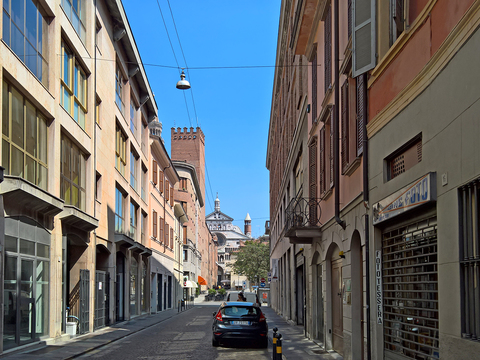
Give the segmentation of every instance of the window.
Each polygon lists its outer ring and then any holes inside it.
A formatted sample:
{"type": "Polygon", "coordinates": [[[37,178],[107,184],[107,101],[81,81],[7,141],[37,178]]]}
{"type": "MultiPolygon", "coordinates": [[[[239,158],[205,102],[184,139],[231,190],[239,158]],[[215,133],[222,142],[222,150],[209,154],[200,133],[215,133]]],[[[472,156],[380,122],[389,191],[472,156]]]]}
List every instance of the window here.
{"type": "Polygon", "coordinates": [[[185,226],[183,226],[183,244],[187,244],[187,227],[185,226]]]}
{"type": "Polygon", "coordinates": [[[101,182],[102,176],[97,171],[96,176],[96,180],[95,193],[95,197],[99,202],[101,199],[101,182]]]}
{"type": "Polygon", "coordinates": [[[85,26],[86,22],[86,11],[85,0],[62,0],[61,5],[75,30],[80,37],[83,43],[86,43],[86,30],[85,26]]]}
{"type": "Polygon", "coordinates": [[[142,162],[141,184],[141,198],[145,201],[146,201],[147,193],[148,190],[147,185],[147,170],[144,164],[142,162]]]}
{"type": "Polygon", "coordinates": [[[186,261],[188,261],[188,250],[185,250],[184,248],[183,253],[183,259],[184,263],[186,261]]]}
{"type": "Polygon", "coordinates": [[[65,204],[74,206],[85,212],[86,204],[86,193],[85,189],[86,179],[86,157],[78,146],[77,146],[67,137],[62,134],[61,145],[61,176],[60,193],[61,197],[65,202],[65,204]]]}
{"type": "Polygon", "coordinates": [[[164,191],[164,173],[161,169],[159,172],[159,190],[162,194],[164,191]]]}
{"type": "Polygon", "coordinates": [[[325,70],[325,94],[331,89],[332,83],[332,18],[331,13],[332,13],[330,4],[329,3],[324,24],[325,28],[324,32],[325,40],[324,48],[325,70]]]}
{"type": "Polygon", "coordinates": [[[152,234],[154,238],[157,238],[157,213],[154,209],[152,217],[153,223],[152,234]]]}
{"type": "Polygon", "coordinates": [[[136,238],[137,222],[137,212],[138,208],[134,203],[130,203],[130,237],[134,239],[136,238]]]}
{"type": "Polygon", "coordinates": [[[61,104],[65,110],[69,113],[80,126],[83,129],[85,129],[85,116],[87,112],[87,77],[85,72],[76,59],[76,56],[62,40],[62,62],[61,85],[61,104]]]}
{"type": "Polygon", "coordinates": [[[116,72],[116,82],[115,86],[116,94],[116,103],[122,114],[124,114],[125,110],[123,94],[124,91],[123,88],[124,79],[123,74],[120,68],[117,63],[116,72]]]}
{"type": "Polygon", "coordinates": [[[406,19],[405,12],[406,8],[405,3],[406,0],[390,0],[390,47],[398,39],[405,29],[405,25],[406,19]]]}
{"type": "Polygon", "coordinates": [[[157,186],[157,173],[158,169],[157,171],[158,166],[156,161],[154,159],[153,161],[153,165],[152,167],[153,173],[152,177],[153,176],[152,180],[155,186],[156,184],[157,186]]]}
{"type": "Polygon", "coordinates": [[[350,139],[349,132],[349,97],[348,90],[349,92],[348,82],[348,78],[344,83],[341,88],[341,127],[341,158],[342,170],[345,171],[348,166],[350,162],[349,151],[349,143],[350,139]]]}
{"type": "Polygon", "coordinates": [[[124,202],[125,200],[122,192],[117,186],[116,190],[115,203],[115,232],[118,233],[123,233],[124,229],[124,202]]]}
{"type": "Polygon", "coordinates": [[[187,179],[185,178],[180,178],[180,190],[187,190],[187,179]]]}
{"type": "Polygon", "coordinates": [[[309,197],[313,199],[317,198],[317,138],[314,138],[312,142],[310,143],[309,148],[309,197]]]}
{"type": "Polygon", "coordinates": [[[137,109],[133,98],[131,98],[130,101],[130,129],[134,136],[135,137],[137,137],[137,117],[136,115],[137,109]]]}
{"type": "Polygon", "coordinates": [[[147,220],[146,218],[147,216],[142,210],[141,215],[141,244],[145,245],[146,243],[146,237],[145,233],[147,220]]]}
{"type": "Polygon", "coordinates": [[[421,136],[418,136],[402,147],[396,152],[391,155],[387,158],[388,169],[389,173],[387,175],[388,179],[390,180],[394,178],[408,170],[415,165],[422,161],[422,143],[421,136]]]}
{"type": "Polygon", "coordinates": [[[141,137],[142,141],[141,148],[142,152],[147,155],[148,139],[149,133],[148,126],[144,118],[143,113],[141,116],[141,132],[142,130],[141,137]]]}
{"type": "Polygon", "coordinates": [[[165,221],[164,226],[164,243],[168,248],[169,246],[169,226],[165,221]]]}
{"type": "Polygon", "coordinates": [[[314,55],[315,53],[312,63],[312,124],[316,122],[317,118],[317,85],[318,87],[317,80],[317,49],[315,45],[314,50],[314,55]]]}
{"type": "Polygon", "coordinates": [[[326,179],[325,158],[325,125],[320,131],[320,184],[320,191],[323,195],[326,191],[326,179]]]}
{"type": "Polygon", "coordinates": [[[159,222],[159,228],[160,226],[159,233],[159,239],[160,241],[164,241],[164,227],[165,223],[164,219],[160,217],[159,222]]]}
{"type": "Polygon", "coordinates": [[[12,86],[6,82],[3,82],[2,107],[2,164],[5,168],[5,174],[22,177],[27,180],[45,190],[47,190],[48,171],[47,160],[47,146],[48,142],[47,131],[48,126],[46,120],[37,109],[12,86]]]}
{"type": "Polygon", "coordinates": [[[95,122],[98,124],[100,124],[101,106],[101,102],[102,102],[98,95],[96,95],[95,112],[95,122]]]}
{"type": "Polygon", "coordinates": [[[294,171],[295,181],[295,195],[297,198],[300,194],[300,193],[303,188],[303,174],[302,159],[302,155],[300,154],[297,160],[294,171]]]}
{"type": "Polygon", "coordinates": [[[126,159],[126,137],[122,130],[117,126],[116,131],[116,168],[124,177],[125,175],[126,159]]]}
{"type": "Polygon", "coordinates": [[[137,191],[138,167],[139,156],[136,153],[134,149],[132,149],[130,155],[130,184],[135,191],[137,191]]]}
{"type": "Polygon", "coordinates": [[[329,153],[328,157],[329,161],[329,175],[330,187],[333,187],[334,183],[334,144],[333,127],[334,118],[333,120],[334,112],[332,107],[330,114],[331,115],[330,120],[330,121],[327,125],[327,130],[325,131],[329,131],[329,153]]]}
{"type": "Polygon", "coordinates": [[[459,242],[460,272],[461,299],[462,303],[461,309],[462,317],[462,338],[473,340],[480,336],[479,326],[480,300],[480,294],[478,290],[480,278],[480,249],[478,245],[479,233],[478,222],[479,224],[479,210],[480,179],[477,179],[459,189],[459,223],[461,227],[459,242]]]}
{"type": "Polygon", "coordinates": [[[170,248],[172,248],[173,250],[174,246],[174,233],[173,228],[170,228],[170,248]]]}
{"type": "Polygon", "coordinates": [[[167,202],[171,201],[170,200],[170,195],[169,188],[170,188],[168,180],[165,179],[165,193],[164,195],[167,202]]]}
{"type": "Polygon", "coordinates": [[[172,185],[170,188],[170,204],[173,208],[174,204],[174,188],[172,185]]]}
{"type": "Polygon", "coordinates": [[[37,0],[3,0],[3,40],[38,79],[46,86],[48,86],[48,64],[44,56],[47,56],[48,36],[48,25],[45,19],[45,14],[41,8],[37,0]]]}
{"type": "Polygon", "coordinates": [[[357,134],[356,138],[357,156],[360,156],[363,152],[363,142],[364,130],[366,118],[366,109],[367,107],[365,75],[363,74],[356,78],[356,134],[357,134]]]}

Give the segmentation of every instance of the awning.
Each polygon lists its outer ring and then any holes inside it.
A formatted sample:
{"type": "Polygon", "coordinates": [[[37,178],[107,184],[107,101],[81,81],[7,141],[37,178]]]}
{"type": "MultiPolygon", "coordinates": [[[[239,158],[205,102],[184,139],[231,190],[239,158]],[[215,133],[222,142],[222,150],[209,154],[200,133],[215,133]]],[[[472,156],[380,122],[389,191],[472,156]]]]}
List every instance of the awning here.
{"type": "Polygon", "coordinates": [[[198,283],[201,285],[207,285],[207,281],[201,276],[199,274],[198,279],[198,283]]]}
{"type": "Polygon", "coordinates": [[[188,280],[184,282],[184,287],[189,288],[197,288],[197,284],[195,282],[188,280]]]}

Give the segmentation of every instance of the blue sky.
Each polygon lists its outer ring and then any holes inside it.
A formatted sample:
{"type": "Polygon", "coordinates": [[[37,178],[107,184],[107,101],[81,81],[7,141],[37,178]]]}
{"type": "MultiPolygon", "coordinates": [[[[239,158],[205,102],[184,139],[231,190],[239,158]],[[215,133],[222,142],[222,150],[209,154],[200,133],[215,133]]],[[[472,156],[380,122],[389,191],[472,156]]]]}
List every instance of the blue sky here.
{"type": "Polygon", "coordinates": [[[215,198],[217,191],[221,204],[221,211],[235,219],[234,223],[242,229],[247,211],[252,219],[252,236],[258,236],[264,234],[264,222],[269,219],[269,174],[266,168],[266,152],[273,84],[280,6],[280,0],[157,0],[123,0],[124,7],[151,86],[159,109],[159,119],[163,124],[163,136],[166,148],[170,152],[170,127],[201,127],[205,135],[207,173],[206,186],[206,215],[213,211],[215,198]],[[177,62],[180,67],[188,66],[187,79],[191,84],[191,90],[182,91],[175,88],[176,82],[180,80],[177,62]],[[174,51],[170,44],[160,10],[163,14],[174,51]],[[176,31],[179,35],[181,48],[178,41],[176,31]]]}

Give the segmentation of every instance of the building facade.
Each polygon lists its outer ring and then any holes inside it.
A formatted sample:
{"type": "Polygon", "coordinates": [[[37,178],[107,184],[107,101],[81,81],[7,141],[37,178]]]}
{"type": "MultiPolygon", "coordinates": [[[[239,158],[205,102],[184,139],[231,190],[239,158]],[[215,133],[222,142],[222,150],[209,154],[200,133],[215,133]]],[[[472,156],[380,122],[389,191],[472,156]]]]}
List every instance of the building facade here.
{"type": "Polygon", "coordinates": [[[0,149],[5,178],[0,187],[4,205],[5,228],[1,233],[1,276],[3,285],[0,296],[4,310],[0,316],[1,353],[43,339],[66,336],[67,322],[66,311],[79,319],[79,333],[84,333],[152,311],[156,306],[156,279],[165,274],[166,283],[171,283],[170,308],[181,292],[181,266],[174,241],[182,242],[182,211],[175,206],[171,189],[179,179],[173,168],[166,171],[165,179],[171,184],[162,193],[153,183],[153,175],[171,163],[160,138],[148,125],[158,118],[158,110],[122,4],[120,0],[77,1],[65,0],[44,1],[28,0],[9,0],[3,2],[0,51],[2,145],[0,149]],[[157,270],[151,275],[152,253],[168,257],[168,273],[157,270]],[[160,213],[168,225],[168,238],[153,236],[154,224],[160,221],[160,213]]]}
{"type": "Polygon", "coordinates": [[[266,167],[270,170],[271,217],[266,227],[270,231],[272,276],[271,293],[272,306],[283,316],[305,326],[306,335],[349,359],[403,359],[474,358],[478,352],[478,250],[478,146],[474,136],[479,132],[474,110],[478,107],[478,73],[473,60],[478,58],[479,1],[374,1],[286,0],[282,3],[266,167]],[[299,74],[303,60],[308,66],[305,114],[296,84],[304,79],[299,74]]]}
{"type": "MultiPolygon", "coordinates": [[[[205,136],[202,130],[198,127],[194,130],[193,126],[188,129],[186,128],[171,128],[171,156],[173,161],[187,163],[194,166],[195,170],[198,187],[195,191],[200,190],[195,196],[205,200],[205,136]]],[[[190,239],[199,253],[200,265],[200,272],[197,273],[197,278],[188,280],[197,282],[200,280],[206,287],[212,287],[216,284],[217,270],[217,266],[216,262],[217,254],[217,244],[214,240],[212,235],[207,227],[205,220],[205,207],[203,204],[195,208],[195,212],[192,216],[194,221],[194,228],[191,235],[196,237],[190,239]]]]}
{"type": "Polygon", "coordinates": [[[234,272],[232,268],[232,264],[235,259],[235,252],[239,250],[246,240],[252,240],[251,233],[251,219],[248,213],[245,220],[244,234],[240,228],[232,223],[234,219],[221,212],[220,207],[220,201],[217,194],[215,202],[214,212],[207,215],[206,220],[207,227],[215,237],[218,244],[218,252],[217,256],[218,270],[216,284],[225,287],[230,287],[234,289],[250,288],[245,276],[234,272]]]}

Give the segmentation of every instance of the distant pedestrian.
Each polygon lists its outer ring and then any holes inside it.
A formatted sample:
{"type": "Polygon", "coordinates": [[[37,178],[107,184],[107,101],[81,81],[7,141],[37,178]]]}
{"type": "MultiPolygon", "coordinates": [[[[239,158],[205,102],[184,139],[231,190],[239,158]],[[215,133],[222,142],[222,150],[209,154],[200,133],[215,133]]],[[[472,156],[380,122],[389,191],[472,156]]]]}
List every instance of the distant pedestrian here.
{"type": "Polygon", "coordinates": [[[246,300],[242,293],[238,293],[238,299],[236,300],[241,301],[246,301],[246,300]]]}

